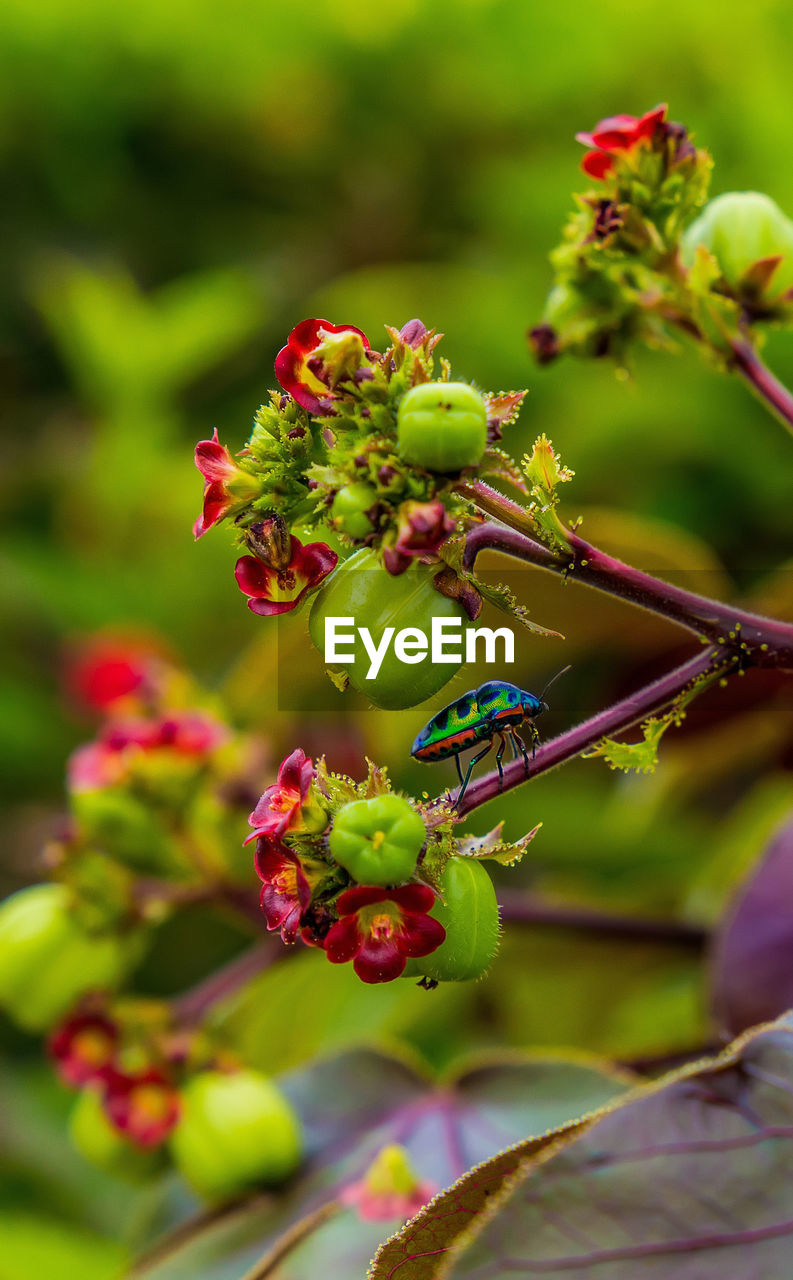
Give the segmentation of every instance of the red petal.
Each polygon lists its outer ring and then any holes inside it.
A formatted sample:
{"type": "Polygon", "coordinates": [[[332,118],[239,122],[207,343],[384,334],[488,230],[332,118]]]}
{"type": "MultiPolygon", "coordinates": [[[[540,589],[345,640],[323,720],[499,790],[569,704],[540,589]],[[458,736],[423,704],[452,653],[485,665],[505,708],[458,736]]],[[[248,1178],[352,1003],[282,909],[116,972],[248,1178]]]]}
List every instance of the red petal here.
{"type": "Polygon", "coordinates": [[[587,175],[597,180],[601,180],[612,172],[614,165],[613,158],[604,151],[591,151],[584,156],[581,162],[581,168],[587,175]]]}
{"type": "Polygon", "coordinates": [[[289,566],[294,572],[305,580],[306,588],[315,586],[335,568],[338,562],[338,554],[324,543],[318,542],[303,546],[298,539],[292,537],[292,558],[289,566]]]}
{"type": "Polygon", "coordinates": [[[285,391],[291,395],[293,399],[310,413],[315,414],[322,413],[320,399],[302,383],[299,376],[302,365],[302,360],[298,351],[291,344],[281,349],[276,358],[274,367],[277,380],[285,391]]]}
{"type": "Polygon", "coordinates": [[[637,139],[650,138],[654,133],[658,125],[664,121],[668,108],[666,103],[657,106],[642,116],[638,123],[637,134],[637,139]]]}
{"type": "Polygon", "coordinates": [[[336,904],[339,915],[344,916],[354,913],[366,906],[390,900],[396,900],[396,896],[399,890],[388,890],[374,886],[356,886],[342,893],[338,899],[336,904]]]}
{"type": "Polygon", "coordinates": [[[403,926],[400,941],[400,948],[404,955],[414,957],[419,957],[427,955],[433,952],[445,941],[446,931],[443,925],[431,916],[427,915],[415,915],[411,914],[403,918],[403,926]]]}
{"type": "Polygon", "coordinates": [[[361,980],[369,984],[391,981],[399,977],[405,969],[406,958],[394,940],[381,940],[367,939],[355,958],[353,964],[354,971],[361,980]]]}
{"type": "Polygon", "coordinates": [[[222,481],[235,474],[237,468],[227,448],[219,443],[217,430],[215,427],[212,440],[199,442],[196,446],[194,457],[196,466],[207,481],[222,481]]]}
{"type": "Polygon", "coordinates": [[[281,762],[278,773],[278,784],[285,789],[293,790],[301,799],[305,798],[314,775],[313,761],[307,757],[302,749],[297,748],[281,762]]]}
{"type": "Polygon", "coordinates": [[[264,598],[268,597],[275,573],[254,556],[246,555],[238,560],[235,567],[235,577],[240,590],[249,597],[264,598]]]}
{"type": "Polygon", "coordinates": [[[355,915],[347,915],[332,926],[325,939],[324,946],[329,960],[335,964],[346,963],[356,956],[362,944],[362,939],[358,930],[357,919],[355,915]]]}
{"type": "Polygon", "coordinates": [[[436,901],[436,894],[428,885],[413,883],[395,889],[389,890],[385,896],[397,904],[404,911],[413,913],[424,914],[430,910],[436,901]]]}

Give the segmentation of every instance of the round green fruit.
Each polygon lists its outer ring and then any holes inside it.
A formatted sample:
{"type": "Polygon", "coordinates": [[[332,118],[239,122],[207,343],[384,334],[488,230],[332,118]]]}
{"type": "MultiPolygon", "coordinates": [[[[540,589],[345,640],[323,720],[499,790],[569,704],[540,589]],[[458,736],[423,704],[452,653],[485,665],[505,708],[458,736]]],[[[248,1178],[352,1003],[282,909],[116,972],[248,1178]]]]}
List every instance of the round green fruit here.
{"type": "Polygon", "coordinates": [[[290,1104],[271,1081],[256,1071],[246,1069],[228,1073],[209,1071],[199,1073],[188,1081],[181,1093],[181,1117],[170,1139],[171,1152],[178,1169],[199,1194],[211,1201],[226,1201],[253,1187],[277,1185],[285,1181],[299,1166],[302,1145],[299,1122],[290,1104]]]}
{"type": "Polygon", "coordinates": [[[434,569],[416,562],[398,577],[386,572],[375,550],[363,549],[338,566],[316,595],[309,619],[310,637],[319,652],[325,654],[325,618],[353,618],[355,639],[338,647],[345,653],[350,652],[355,656],[352,662],[335,662],[328,656],[328,664],[346,670],[351,685],[377,706],[386,709],[403,709],[417,705],[435,694],[456,674],[462,663],[468,619],[459,603],[442,595],[433,586],[434,569]],[[374,644],[379,645],[386,628],[392,627],[395,633],[404,628],[415,628],[430,637],[433,617],[461,620],[460,662],[431,663],[429,653],[420,664],[403,664],[390,643],[376,676],[367,679],[371,661],[357,628],[368,628],[374,644]]]}
{"type": "Polygon", "coordinates": [[[373,487],[363,482],[357,482],[344,487],[336,494],[331,509],[333,527],[354,539],[363,539],[374,530],[374,524],[367,514],[377,502],[377,493],[373,487]]]}
{"type": "Polygon", "coordinates": [[[103,1108],[100,1094],[96,1089],[88,1088],[81,1092],[71,1112],[68,1125],[70,1137],[74,1146],[88,1161],[110,1174],[135,1182],[145,1180],[159,1169],[164,1164],[162,1151],[144,1149],[136,1146],[125,1138],[108,1119],[103,1108]]]}
{"type": "Polygon", "coordinates": [[[728,284],[738,286],[747,270],[758,260],[781,256],[782,260],[771,278],[770,291],[776,295],[793,286],[793,223],[770,197],[760,192],[727,192],[710,201],[701,214],[689,227],[683,236],[683,258],[690,265],[694,261],[697,247],[702,245],[714,255],[728,284]]]}
{"type": "Polygon", "coordinates": [[[438,981],[463,981],[481,977],[492,963],[498,948],[500,930],[498,904],[490,876],[481,863],[469,857],[452,857],[445,867],[440,886],[442,898],[429,913],[442,923],[446,931],[446,938],[438,949],[426,957],[408,961],[404,976],[422,976],[438,981]]]}
{"type": "Polygon", "coordinates": [[[401,458],[409,464],[440,473],[455,472],[480,462],[487,446],[487,408],[481,395],[466,383],[432,382],[412,387],[401,399],[397,414],[398,452],[401,458]]]}
{"type": "Polygon", "coordinates": [[[111,991],[119,986],[140,956],[141,934],[88,933],[77,923],[68,889],[61,884],[43,884],[20,890],[0,905],[0,1005],[25,1029],[38,1032],[48,1029],[72,1007],[81,996],[91,991],[111,991]]]}
{"type": "Polygon", "coordinates": [[[337,813],[329,839],[330,849],[334,858],[359,884],[384,886],[400,884],[409,879],[415,869],[418,856],[426,837],[425,825],[420,816],[406,799],[391,793],[349,803],[337,813]]]}

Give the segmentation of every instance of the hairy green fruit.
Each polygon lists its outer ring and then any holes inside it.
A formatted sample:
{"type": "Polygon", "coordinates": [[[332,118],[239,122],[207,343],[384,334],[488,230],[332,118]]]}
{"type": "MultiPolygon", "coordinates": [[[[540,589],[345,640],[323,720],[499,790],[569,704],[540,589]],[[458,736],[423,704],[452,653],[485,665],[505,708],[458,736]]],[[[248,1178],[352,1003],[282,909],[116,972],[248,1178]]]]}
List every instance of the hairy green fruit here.
{"type": "Polygon", "coordinates": [[[405,462],[433,472],[455,472],[480,462],[487,444],[487,409],[482,396],[467,383],[433,382],[414,386],[401,399],[397,413],[398,453],[405,462]]]}
{"type": "Polygon", "coordinates": [[[48,1029],[73,1006],[79,998],[90,991],[110,991],[118,987],[139,957],[141,936],[86,932],[76,920],[68,890],[61,884],[42,884],[16,892],[0,906],[0,1005],[25,1029],[38,1032],[48,1029]]]}
{"type": "MultiPolygon", "coordinates": [[[[461,619],[463,637],[468,620],[460,604],[437,592],[433,585],[434,569],[417,562],[396,578],[386,571],[375,550],[363,549],[338,566],[316,595],[310,614],[309,629],[312,641],[321,653],[325,652],[325,617],[351,617],[355,627],[367,627],[378,645],[386,629],[417,628],[429,636],[433,617],[461,619]]],[[[377,706],[386,709],[403,709],[417,705],[437,693],[456,673],[463,661],[432,664],[428,659],[417,665],[407,665],[400,661],[390,645],[375,678],[366,679],[371,662],[357,630],[349,648],[354,654],[354,662],[340,664],[349,676],[350,684],[377,706]]]]}
{"type": "Polygon", "coordinates": [[[397,885],[409,879],[415,869],[417,858],[426,837],[424,822],[409,802],[400,796],[387,794],[346,804],[337,814],[329,839],[330,849],[335,859],[359,884],[380,886],[397,885]]]}
{"type": "Polygon", "coordinates": [[[229,1073],[206,1071],[190,1078],[181,1094],[181,1118],[170,1139],[172,1155],[179,1170],[199,1194],[212,1201],[225,1201],[253,1187],[281,1184],[296,1170],[301,1156],[301,1138],[299,1122],[290,1104],[270,1080],[256,1071],[246,1069],[229,1073]]]}
{"type": "Polygon", "coordinates": [[[761,260],[776,257],[783,257],[770,280],[769,293],[776,295],[793,286],[793,223],[770,197],[760,192],[726,192],[712,200],[685,233],[683,239],[683,257],[688,264],[693,263],[697,247],[702,245],[714,255],[728,284],[738,287],[749,267],[761,260]]]}
{"type": "Polygon", "coordinates": [[[426,957],[409,961],[404,976],[422,976],[438,981],[461,981],[479,978],[487,971],[497,952],[500,932],[498,904],[490,876],[482,864],[474,859],[465,857],[452,857],[444,869],[440,887],[442,898],[429,913],[442,923],[446,931],[446,938],[439,948],[426,957]]]}

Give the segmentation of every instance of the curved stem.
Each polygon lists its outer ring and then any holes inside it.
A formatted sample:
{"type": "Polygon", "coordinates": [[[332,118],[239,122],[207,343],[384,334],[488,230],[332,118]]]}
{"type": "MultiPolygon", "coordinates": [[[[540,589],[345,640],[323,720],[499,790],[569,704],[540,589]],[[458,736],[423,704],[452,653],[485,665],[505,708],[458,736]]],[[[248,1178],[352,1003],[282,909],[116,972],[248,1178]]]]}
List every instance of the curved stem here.
{"type": "Polygon", "coordinates": [[[730,343],[734,356],[733,364],[735,369],[756,396],[789,431],[793,434],[793,394],[780,382],[759,357],[751,343],[744,339],[733,339],[730,343]]]}
{"type": "Polygon", "coordinates": [[[480,551],[492,549],[582,583],[661,615],[708,641],[740,656],[743,665],[767,666],[793,671],[793,625],[764,617],[674,586],[634,568],[603,552],[572,532],[567,533],[569,551],[557,553],[525,533],[531,515],[516,503],[484,485],[475,483],[459,487],[461,492],[503,522],[502,526],[487,523],[474,528],[467,537],[464,566],[471,570],[480,551]]]}
{"type": "MultiPolygon", "coordinates": [[[[714,647],[710,647],[662,677],[540,746],[531,764],[527,780],[523,759],[512,760],[503,768],[503,787],[496,770],[470,783],[457,810],[460,819],[495,797],[548,771],[577,756],[603,739],[625,730],[666,708],[695,680],[718,671],[724,656],[714,647]]],[[[455,805],[455,792],[450,802],[455,805]]]]}

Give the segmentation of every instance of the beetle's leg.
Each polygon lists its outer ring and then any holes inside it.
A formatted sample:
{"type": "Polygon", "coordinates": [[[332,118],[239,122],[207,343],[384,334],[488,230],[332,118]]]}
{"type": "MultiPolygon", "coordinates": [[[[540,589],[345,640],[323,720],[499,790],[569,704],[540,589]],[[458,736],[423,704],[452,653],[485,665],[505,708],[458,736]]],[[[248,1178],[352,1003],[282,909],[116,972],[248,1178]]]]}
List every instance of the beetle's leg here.
{"type": "Polygon", "coordinates": [[[496,761],[499,777],[499,792],[503,791],[504,778],[502,760],[506,746],[506,736],[502,733],[499,735],[500,743],[496,753],[496,761]]]}
{"type": "Polygon", "coordinates": [[[459,779],[461,786],[463,785],[463,775],[461,766],[460,761],[460,756],[459,752],[455,752],[455,762],[459,779]]]}
{"type": "MultiPolygon", "coordinates": [[[[525,742],[513,727],[511,731],[511,737],[513,749],[516,759],[518,752],[523,756],[526,777],[529,778],[530,768],[528,753],[525,742]]],[[[533,738],[533,747],[534,745],[534,736],[533,738]]],[[[534,754],[532,750],[532,759],[534,754]]]]}
{"type": "Polygon", "coordinates": [[[484,749],[471,758],[469,762],[463,783],[456,800],[456,807],[460,804],[464,795],[474,767],[480,761],[487,755],[492,748],[494,740],[490,739],[484,749]]]}

